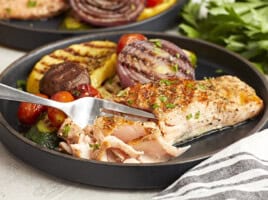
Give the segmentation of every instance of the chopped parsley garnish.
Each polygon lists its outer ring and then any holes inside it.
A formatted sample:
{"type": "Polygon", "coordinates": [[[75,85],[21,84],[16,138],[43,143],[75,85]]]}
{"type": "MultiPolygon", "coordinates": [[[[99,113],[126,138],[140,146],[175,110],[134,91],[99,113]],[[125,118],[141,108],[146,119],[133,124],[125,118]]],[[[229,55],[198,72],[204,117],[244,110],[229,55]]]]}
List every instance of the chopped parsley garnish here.
{"type": "Polygon", "coordinates": [[[72,92],[73,96],[77,97],[80,96],[81,92],[78,90],[74,89],[72,92]]]}
{"type": "Polygon", "coordinates": [[[155,103],[156,104],[152,104],[152,108],[155,109],[161,107],[159,105],[155,103]]]}
{"type": "Polygon", "coordinates": [[[180,65],[176,64],[172,66],[172,70],[175,72],[178,72],[179,70],[179,66],[180,65]]]}
{"type": "Polygon", "coordinates": [[[166,79],[162,79],[161,81],[160,79],[160,84],[164,84],[168,86],[172,84],[172,82],[171,81],[166,79]]]}
{"type": "Polygon", "coordinates": [[[175,104],[169,103],[165,105],[167,106],[165,107],[170,108],[175,108],[175,104]]]}
{"type": "Polygon", "coordinates": [[[217,69],[216,68],[215,73],[220,74],[225,72],[221,69],[217,69]]]}
{"type": "Polygon", "coordinates": [[[194,117],[195,119],[199,119],[200,115],[200,111],[199,111],[195,113],[194,117]]]}
{"type": "Polygon", "coordinates": [[[210,77],[204,77],[204,80],[209,81],[213,78],[210,77]]]}
{"type": "Polygon", "coordinates": [[[17,80],[16,84],[18,89],[23,90],[27,89],[26,88],[26,81],[24,80],[17,80]]]}
{"type": "Polygon", "coordinates": [[[96,143],[92,144],[89,144],[89,147],[93,149],[93,151],[98,150],[100,148],[100,144],[96,143]]]}
{"type": "Polygon", "coordinates": [[[28,0],[27,5],[27,7],[32,8],[36,6],[37,4],[38,3],[34,0],[28,0]]]}
{"type": "Polygon", "coordinates": [[[159,98],[160,101],[162,102],[166,102],[167,101],[167,97],[163,95],[162,94],[159,98]]]}
{"type": "Polygon", "coordinates": [[[189,120],[193,118],[195,119],[199,119],[200,115],[200,111],[196,112],[194,115],[191,113],[187,115],[186,114],[186,119],[189,120]]]}
{"type": "Polygon", "coordinates": [[[10,14],[11,12],[11,8],[5,8],[6,13],[10,14]]]}
{"type": "Polygon", "coordinates": [[[192,83],[187,83],[186,86],[188,88],[192,88],[190,89],[194,88],[194,84],[192,83]]]}
{"type": "Polygon", "coordinates": [[[205,90],[208,88],[203,84],[199,84],[197,85],[198,89],[205,90]]]}
{"type": "Polygon", "coordinates": [[[117,95],[118,97],[122,97],[126,96],[127,92],[124,90],[120,90],[122,91],[119,91],[117,95]]]}
{"type": "Polygon", "coordinates": [[[156,47],[161,48],[162,46],[162,45],[161,41],[157,39],[154,39],[149,41],[153,42],[156,47]]]}
{"type": "Polygon", "coordinates": [[[131,105],[135,102],[133,100],[129,100],[126,102],[130,105],[131,105]]]}
{"type": "Polygon", "coordinates": [[[62,132],[64,137],[67,137],[71,129],[70,125],[68,124],[66,124],[63,128],[62,132]]]}
{"type": "Polygon", "coordinates": [[[189,120],[193,117],[192,113],[191,113],[187,115],[186,114],[186,119],[189,120]]]}

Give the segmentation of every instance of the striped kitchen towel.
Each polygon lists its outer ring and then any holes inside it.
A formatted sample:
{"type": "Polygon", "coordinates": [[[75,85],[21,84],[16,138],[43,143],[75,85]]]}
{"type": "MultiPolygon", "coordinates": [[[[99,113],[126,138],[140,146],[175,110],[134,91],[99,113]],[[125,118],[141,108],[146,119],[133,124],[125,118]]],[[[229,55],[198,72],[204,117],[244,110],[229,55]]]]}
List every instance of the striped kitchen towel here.
{"type": "Polygon", "coordinates": [[[266,129],[241,140],[231,145],[193,168],[180,177],[179,179],[167,188],[152,198],[155,200],[231,200],[268,200],[268,129],[266,129]]]}

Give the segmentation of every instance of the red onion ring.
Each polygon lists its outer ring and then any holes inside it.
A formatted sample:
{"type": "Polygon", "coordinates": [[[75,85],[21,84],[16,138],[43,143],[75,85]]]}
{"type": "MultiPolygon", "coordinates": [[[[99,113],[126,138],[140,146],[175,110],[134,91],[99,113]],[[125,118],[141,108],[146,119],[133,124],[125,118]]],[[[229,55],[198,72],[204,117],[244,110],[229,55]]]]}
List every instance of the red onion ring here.
{"type": "Polygon", "coordinates": [[[72,8],[78,17],[82,20],[96,26],[103,26],[105,27],[121,25],[136,21],[136,20],[139,15],[143,10],[145,6],[145,0],[70,0],[70,4],[72,8]]]}

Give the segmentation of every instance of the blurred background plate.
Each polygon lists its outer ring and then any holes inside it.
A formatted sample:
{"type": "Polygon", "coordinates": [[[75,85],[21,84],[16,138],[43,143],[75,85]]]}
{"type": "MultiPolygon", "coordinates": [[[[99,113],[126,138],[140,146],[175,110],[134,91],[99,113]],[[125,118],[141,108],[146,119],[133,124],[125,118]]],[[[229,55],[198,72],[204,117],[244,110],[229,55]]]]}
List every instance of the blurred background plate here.
{"type": "Polygon", "coordinates": [[[174,5],[165,11],[153,17],[146,19],[142,21],[120,26],[104,28],[95,28],[87,30],[72,30],[60,29],[61,24],[65,16],[64,14],[44,21],[36,20],[38,21],[30,21],[12,20],[8,21],[0,20],[0,44],[8,47],[15,48],[21,50],[31,50],[42,45],[58,40],[69,37],[85,34],[102,33],[102,32],[139,30],[148,31],[163,31],[173,27],[178,24],[179,16],[179,12],[187,0],[178,0],[175,5],[174,5]]]}
{"type": "MultiPolygon", "coordinates": [[[[261,74],[247,61],[239,56],[220,47],[203,41],[177,36],[160,33],[146,32],[139,32],[144,34],[149,38],[160,38],[168,40],[176,44],[182,48],[187,49],[196,53],[198,60],[196,71],[196,77],[199,79],[227,74],[236,76],[247,83],[254,88],[259,96],[263,99],[265,106],[264,111],[257,117],[241,125],[218,131],[212,134],[198,139],[191,143],[191,148],[181,156],[167,162],[151,164],[125,164],[111,163],[80,159],[55,151],[43,148],[27,139],[23,135],[19,133],[19,124],[16,116],[18,103],[9,101],[1,100],[0,107],[0,139],[7,149],[25,162],[52,175],[72,181],[87,184],[112,188],[137,189],[143,189],[162,188],[167,186],[173,182],[187,170],[203,160],[238,140],[254,133],[264,127],[267,122],[268,116],[268,85],[265,77],[261,74]]],[[[82,36],[65,40],[48,45],[33,51],[18,60],[5,69],[0,76],[0,81],[15,88],[17,80],[25,80],[35,64],[42,57],[57,49],[64,48],[72,44],[93,40],[101,40],[105,39],[117,41],[121,35],[129,32],[116,32],[112,33],[107,33],[82,36]]]]}

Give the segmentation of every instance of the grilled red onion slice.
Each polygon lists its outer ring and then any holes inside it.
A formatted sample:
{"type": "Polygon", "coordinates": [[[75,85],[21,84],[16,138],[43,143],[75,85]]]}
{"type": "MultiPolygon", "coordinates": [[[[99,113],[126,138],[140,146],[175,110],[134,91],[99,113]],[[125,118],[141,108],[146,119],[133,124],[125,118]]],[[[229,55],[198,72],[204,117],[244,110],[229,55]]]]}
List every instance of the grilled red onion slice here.
{"type": "Polygon", "coordinates": [[[186,79],[195,79],[195,74],[194,67],[191,63],[189,59],[182,49],[172,43],[165,40],[159,39],[154,39],[152,40],[136,41],[125,46],[119,54],[118,57],[117,72],[120,79],[121,85],[124,87],[128,87],[138,82],[141,83],[145,83],[156,80],[165,79],[181,78],[186,79]]]}
{"type": "Polygon", "coordinates": [[[126,24],[130,22],[136,21],[137,18],[144,8],[145,0],[69,0],[72,8],[78,17],[79,17],[84,21],[97,26],[106,26],[106,27],[126,24]]]}

